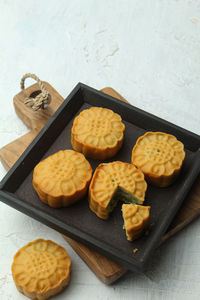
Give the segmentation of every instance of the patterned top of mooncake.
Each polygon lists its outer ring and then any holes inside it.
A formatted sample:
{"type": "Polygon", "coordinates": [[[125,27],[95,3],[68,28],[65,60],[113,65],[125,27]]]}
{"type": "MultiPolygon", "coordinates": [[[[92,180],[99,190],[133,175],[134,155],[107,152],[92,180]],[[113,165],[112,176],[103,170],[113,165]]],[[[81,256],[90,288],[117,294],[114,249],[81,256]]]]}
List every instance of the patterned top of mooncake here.
{"type": "Polygon", "coordinates": [[[72,150],[61,150],[43,160],[35,167],[33,176],[35,185],[39,186],[42,191],[56,197],[57,196],[65,195],[66,196],[75,194],[78,191],[83,190],[90,180],[92,175],[92,171],[91,167],[89,163],[85,158],[83,154],[77,152],[72,150]]]}
{"type": "Polygon", "coordinates": [[[146,182],[145,182],[143,173],[139,170],[132,164],[117,161],[105,164],[100,164],[97,168],[95,172],[89,189],[93,199],[104,207],[107,206],[114,193],[118,187],[133,195],[142,203],[143,203],[147,186],[146,182]]]}
{"type": "Polygon", "coordinates": [[[125,127],[121,120],[121,116],[109,109],[98,107],[92,107],[89,109],[83,110],[74,120],[72,129],[72,133],[77,140],[82,143],[94,147],[102,149],[107,148],[115,147],[119,141],[123,140],[125,127]]]}
{"type": "Polygon", "coordinates": [[[138,230],[142,228],[143,228],[143,223],[144,223],[149,219],[150,213],[150,207],[148,206],[144,206],[133,204],[123,204],[122,207],[123,216],[124,220],[124,224],[127,232],[131,231],[132,230],[138,230]]]}
{"type": "Polygon", "coordinates": [[[12,272],[15,283],[29,292],[45,293],[50,289],[52,289],[60,285],[62,282],[64,280],[70,276],[71,261],[65,249],[52,241],[48,240],[39,239],[29,243],[23,247],[15,254],[12,266],[12,272]]]}
{"type": "Polygon", "coordinates": [[[148,132],[139,138],[136,143],[132,151],[132,163],[142,170],[146,174],[150,173],[151,174],[159,176],[165,175],[168,176],[173,174],[174,170],[177,170],[181,168],[185,155],[184,146],[181,142],[177,140],[175,136],[168,134],[160,132],[148,132]]]}

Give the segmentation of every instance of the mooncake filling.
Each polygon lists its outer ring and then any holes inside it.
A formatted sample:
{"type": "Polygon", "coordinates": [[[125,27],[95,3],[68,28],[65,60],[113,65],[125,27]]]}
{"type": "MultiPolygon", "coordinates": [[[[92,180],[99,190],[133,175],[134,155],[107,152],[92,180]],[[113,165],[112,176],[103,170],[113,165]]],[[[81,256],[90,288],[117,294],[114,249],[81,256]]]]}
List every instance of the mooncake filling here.
{"type": "Polygon", "coordinates": [[[115,207],[116,207],[118,202],[121,201],[128,204],[141,204],[141,201],[136,197],[119,186],[118,186],[115,191],[109,203],[107,208],[109,213],[111,213],[115,207]]]}

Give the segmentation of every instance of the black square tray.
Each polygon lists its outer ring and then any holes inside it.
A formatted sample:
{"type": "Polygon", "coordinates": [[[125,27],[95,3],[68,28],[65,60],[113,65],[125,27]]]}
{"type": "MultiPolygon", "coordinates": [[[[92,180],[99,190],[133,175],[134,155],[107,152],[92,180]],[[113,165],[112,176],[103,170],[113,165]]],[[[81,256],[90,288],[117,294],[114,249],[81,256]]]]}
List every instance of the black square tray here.
{"type": "MultiPolygon", "coordinates": [[[[200,170],[200,136],[179,127],[130,105],[117,100],[116,99],[83,84],[79,83],[70,94],[30,145],[0,183],[0,199],[4,202],[13,207],[51,227],[56,230],[90,247],[131,270],[139,269],[143,270],[147,261],[164,234],[192,185],[200,170]],[[69,208],[54,209],[40,201],[32,186],[32,174],[34,166],[42,159],[59,150],[64,149],[72,149],[70,141],[73,118],[82,110],[93,106],[97,106],[109,108],[120,114],[126,127],[124,143],[121,149],[114,158],[106,161],[120,160],[126,162],[130,162],[132,148],[138,137],[142,135],[147,131],[161,131],[173,134],[185,144],[186,156],[181,173],[177,181],[171,186],[167,188],[157,188],[149,185],[146,196],[145,205],[151,205],[150,229],[149,234],[131,243],[127,241],[123,227],[123,221],[121,213],[121,203],[115,208],[108,221],[100,220],[89,208],[87,197],[69,208]],[[139,250],[135,253],[132,251],[135,247],[139,250]]],[[[94,170],[101,161],[89,159],[94,172],[94,170]]]]}

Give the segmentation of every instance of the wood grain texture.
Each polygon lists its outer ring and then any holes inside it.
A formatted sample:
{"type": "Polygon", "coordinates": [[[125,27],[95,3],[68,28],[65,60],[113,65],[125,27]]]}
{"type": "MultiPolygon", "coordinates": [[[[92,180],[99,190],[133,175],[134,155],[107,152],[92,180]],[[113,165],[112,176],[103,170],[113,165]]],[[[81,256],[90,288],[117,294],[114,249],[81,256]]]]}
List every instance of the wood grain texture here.
{"type": "Polygon", "coordinates": [[[89,249],[89,248],[82,244],[77,242],[74,240],[64,235],[63,236],[63,237],[84,261],[88,266],[100,280],[104,283],[108,285],[111,284],[127,273],[127,269],[126,269],[113,261],[112,261],[104,256],[94,251],[89,249]]]}
{"type": "MultiPolygon", "coordinates": [[[[52,101],[50,105],[47,109],[36,112],[33,111],[24,105],[24,98],[38,90],[38,85],[36,84],[29,87],[14,97],[14,104],[16,112],[22,120],[31,130],[30,132],[0,149],[0,159],[7,170],[11,167],[31,142],[47,121],[57,109],[64,100],[49,84],[45,82],[45,86],[50,93],[52,98],[52,101]]],[[[97,253],[91,250],[85,246],[65,236],[64,237],[65,239],[85,262],[100,280],[106,284],[110,284],[114,282],[127,272],[127,270],[116,263],[97,253]]],[[[199,176],[193,186],[190,193],[186,198],[182,207],[174,219],[168,231],[163,237],[162,242],[163,242],[186,226],[188,224],[200,214],[200,176],[199,176]]],[[[121,95],[111,88],[107,87],[101,91],[120,100],[127,102],[121,95]]]]}
{"type": "Polygon", "coordinates": [[[9,170],[14,164],[21,155],[25,150],[30,143],[31,143],[38,133],[38,131],[36,130],[31,130],[31,131],[19,138],[8,144],[2,148],[0,150],[0,158],[3,165],[6,170],[9,170]]]}

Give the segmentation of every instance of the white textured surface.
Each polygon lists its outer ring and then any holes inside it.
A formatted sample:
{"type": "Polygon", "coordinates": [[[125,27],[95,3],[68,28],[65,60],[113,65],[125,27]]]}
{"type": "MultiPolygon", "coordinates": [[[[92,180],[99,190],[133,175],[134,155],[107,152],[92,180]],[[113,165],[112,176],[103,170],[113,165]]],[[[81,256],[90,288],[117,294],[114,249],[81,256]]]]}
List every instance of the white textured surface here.
{"type": "MultiPolygon", "coordinates": [[[[134,105],[175,123],[196,133],[200,133],[200,14],[200,1],[184,0],[114,1],[108,0],[28,1],[1,1],[0,2],[0,70],[0,107],[1,111],[0,128],[0,147],[29,131],[17,117],[14,111],[12,102],[13,96],[19,92],[19,81],[25,72],[35,72],[41,79],[50,82],[65,98],[79,80],[98,89],[107,86],[111,86],[116,89],[134,105]]],[[[154,300],[200,299],[200,221],[196,220],[179,234],[172,238],[156,251],[146,276],[129,273],[113,286],[106,286],[99,281],[58,233],[21,213],[0,202],[0,300],[17,300],[26,299],[16,289],[12,280],[10,269],[14,253],[24,244],[39,237],[51,239],[65,246],[72,260],[72,276],[70,286],[55,299],[117,299],[154,300]]],[[[4,176],[6,172],[0,164],[0,178],[4,176]]]]}

